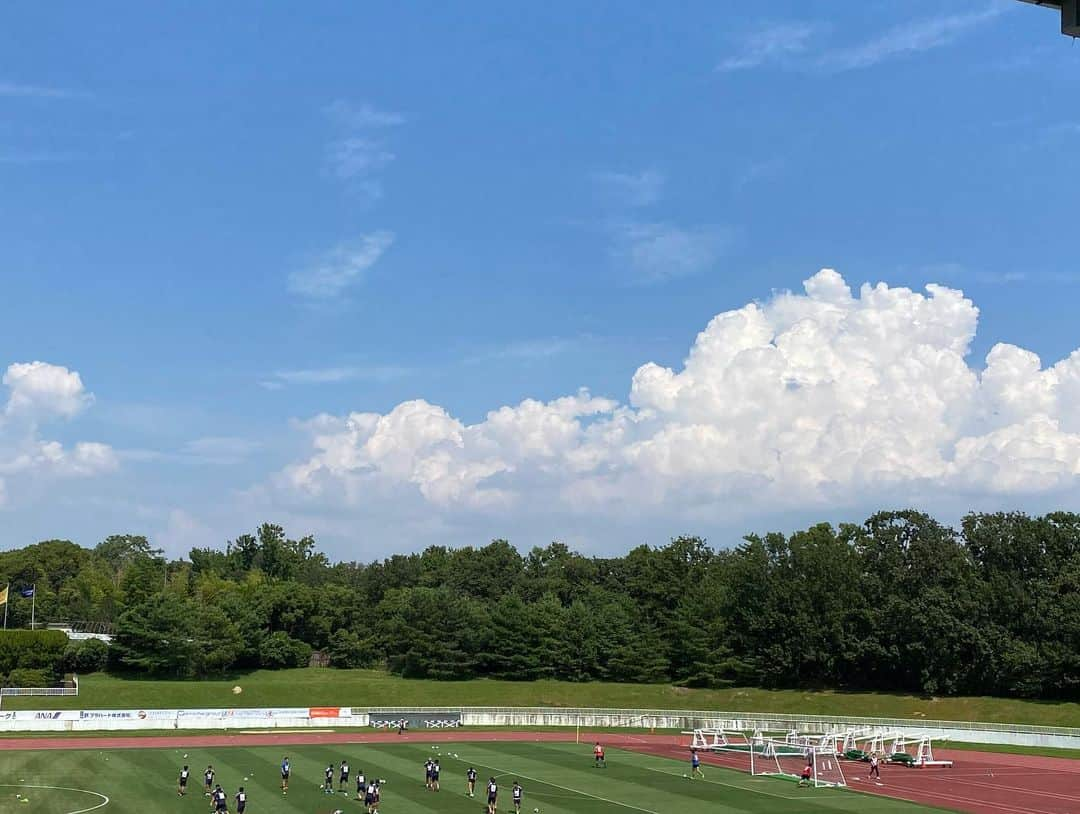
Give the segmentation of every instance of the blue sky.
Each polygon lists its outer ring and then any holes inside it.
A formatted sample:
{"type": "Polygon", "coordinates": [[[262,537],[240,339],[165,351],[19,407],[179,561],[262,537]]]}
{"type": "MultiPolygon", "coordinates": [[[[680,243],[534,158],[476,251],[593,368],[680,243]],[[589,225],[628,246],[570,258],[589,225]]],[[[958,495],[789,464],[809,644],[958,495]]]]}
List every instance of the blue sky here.
{"type": "MultiPolygon", "coordinates": [[[[176,554],[195,544],[219,544],[265,519],[318,535],[334,556],[365,558],[440,542],[462,545],[505,535],[524,548],[558,538],[597,552],[695,531],[722,545],[744,531],[851,518],[898,499],[954,518],[969,507],[1042,509],[1075,503],[1079,437],[1067,402],[1073,369],[1050,369],[1079,346],[1074,316],[1080,284],[1068,214],[1076,210],[1079,52],[1058,32],[1055,13],[1012,1],[779,2],[768,4],[587,4],[316,4],[303,10],[247,3],[113,9],[16,3],[0,13],[0,369],[8,369],[5,420],[0,422],[3,546],[59,535],[90,545],[114,530],[148,533],[176,554]],[[804,308],[803,280],[834,267],[855,292],[846,326],[803,347],[804,356],[840,360],[808,377],[726,357],[683,370],[712,317],[748,306],[804,308]],[[866,392],[943,404],[939,428],[901,450],[866,440],[921,433],[920,419],[836,389],[855,375],[842,356],[884,332],[898,348],[928,322],[938,326],[900,358],[885,348],[858,369],[884,376],[866,392]],[[956,354],[975,383],[941,394],[941,371],[931,366],[889,386],[890,371],[944,352],[956,354]],[[763,388],[779,376],[793,388],[827,387],[793,412],[817,417],[781,427],[763,388]],[[1038,354],[1043,367],[1034,373],[1014,359],[985,380],[986,354],[999,342],[1038,354]],[[647,362],[685,374],[679,396],[631,383],[647,362]],[[977,323],[923,291],[929,283],[963,291],[977,323]],[[914,290],[886,306],[858,294],[861,284],[914,290]],[[690,465],[676,435],[710,460],[690,465]],[[348,420],[351,413],[382,417],[381,430],[348,420]],[[396,425],[416,399],[434,408],[396,425]],[[793,462],[783,472],[761,457],[765,449],[793,462]],[[506,407],[506,427],[485,417],[506,407]]],[[[763,342],[798,367],[780,315],[763,342]]]]}

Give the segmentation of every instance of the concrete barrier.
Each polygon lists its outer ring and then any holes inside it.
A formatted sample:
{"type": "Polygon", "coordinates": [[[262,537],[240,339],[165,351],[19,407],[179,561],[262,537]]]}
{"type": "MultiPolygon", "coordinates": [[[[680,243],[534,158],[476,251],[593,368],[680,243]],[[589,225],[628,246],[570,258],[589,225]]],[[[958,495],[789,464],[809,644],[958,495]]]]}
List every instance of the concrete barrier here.
{"type": "Polygon", "coordinates": [[[1080,728],[1048,727],[980,722],[962,722],[841,716],[821,716],[691,710],[650,710],[538,707],[400,707],[390,708],[344,707],[307,707],[303,708],[243,708],[223,709],[0,711],[0,731],[39,732],[121,730],[215,730],[300,728],[367,727],[375,723],[408,719],[413,730],[460,721],[460,726],[509,727],[625,728],[671,730],[714,728],[751,732],[756,730],[815,734],[867,727],[879,732],[923,735],[942,741],[1080,749],[1080,728]]]}
{"type": "MultiPolygon", "coordinates": [[[[853,728],[869,728],[882,732],[924,735],[939,740],[1005,745],[1019,745],[1061,748],[1080,748],[1080,728],[1049,727],[981,722],[964,722],[845,716],[824,716],[691,710],[636,710],[632,709],[459,707],[452,710],[460,713],[462,726],[511,727],[537,727],[628,728],[688,730],[698,728],[716,728],[751,732],[757,730],[780,732],[796,731],[811,734],[841,731],[853,728]]],[[[425,708],[401,708],[397,712],[419,715],[435,710],[425,708]]],[[[379,708],[354,708],[352,712],[380,715],[379,708]]]]}

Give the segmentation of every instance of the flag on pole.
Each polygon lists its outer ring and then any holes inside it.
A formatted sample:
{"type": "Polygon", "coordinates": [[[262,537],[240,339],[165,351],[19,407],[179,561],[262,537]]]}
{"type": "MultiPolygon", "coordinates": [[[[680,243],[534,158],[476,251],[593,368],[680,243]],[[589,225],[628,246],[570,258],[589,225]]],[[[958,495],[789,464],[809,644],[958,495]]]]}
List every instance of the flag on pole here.
{"type": "Polygon", "coordinates": [[[8,600],[8,587],[3,588],[5,589],[0,590],[0,604],[6,604],[8,600]]]}
{"type": "Polygon", "coordinates": [[[36,626],[36,583],[29,587],[25,587],[20,590],[21,596],[25,598],[31,598],[32,603],[30,630],[34,630],[36,626]]]}

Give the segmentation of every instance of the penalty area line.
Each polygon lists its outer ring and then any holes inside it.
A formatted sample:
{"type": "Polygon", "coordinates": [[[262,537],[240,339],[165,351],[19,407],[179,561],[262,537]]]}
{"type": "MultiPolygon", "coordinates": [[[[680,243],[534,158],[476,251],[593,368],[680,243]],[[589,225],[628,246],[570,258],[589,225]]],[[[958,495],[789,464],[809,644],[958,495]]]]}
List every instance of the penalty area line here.
{"type": "Polygon", "coordinates": [[[91,795],[100,798],[102,802],[90,807],[68,812],[65,814],[86,814],[101,808],[109,804],[110,798],[103,794],[89,790],[77,788],[46,785],[22,784],[0,784],[0,787],[66,791],[91,795]]]}

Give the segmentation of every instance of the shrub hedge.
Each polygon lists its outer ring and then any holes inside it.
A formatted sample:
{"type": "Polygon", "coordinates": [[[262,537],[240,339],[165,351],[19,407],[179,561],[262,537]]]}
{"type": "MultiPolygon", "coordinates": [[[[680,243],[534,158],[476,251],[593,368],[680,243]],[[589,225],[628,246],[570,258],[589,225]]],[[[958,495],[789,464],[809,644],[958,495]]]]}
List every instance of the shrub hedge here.
{"type": "Polygon", "coordinates": [[[14,686],[9,677],[14,671],[17,679],[21,676],[50,684],[58,680],[63,670],[65,653],[68,646],[68,638],[63,632],[52,630],[39,631],[23,630],[0,631],[0,676],[8,676],[7,686],[14,686]]]}

